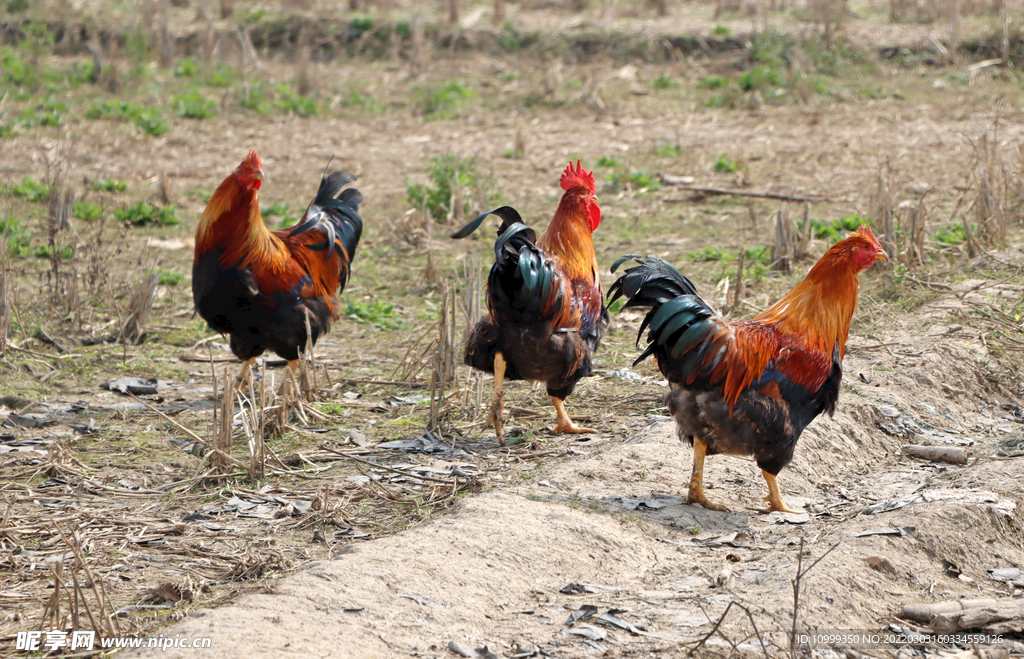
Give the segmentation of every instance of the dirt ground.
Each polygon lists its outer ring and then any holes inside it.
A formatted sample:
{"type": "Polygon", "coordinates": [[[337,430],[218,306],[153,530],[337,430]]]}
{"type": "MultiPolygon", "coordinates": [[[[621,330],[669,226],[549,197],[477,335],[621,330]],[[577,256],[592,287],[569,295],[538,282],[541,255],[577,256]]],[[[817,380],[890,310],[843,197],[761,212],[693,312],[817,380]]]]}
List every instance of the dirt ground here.
{"type": "MultiPolygon", "coordinates": [[[[75,248],[70,263],[31,253],[47,243],[46,206],[7,193],[4,210],[28,227],[26,254],[8,256],[4,270],[16,313],[2,369],[0,459],[0,656],[13,656],[17,631],[72,625],[72,599],[89,612],[111,611],[120,636],[211,637],[212,648],[136,651],[132,656],[502,657],[679,656],[705,639],[704,655],[786,656],[794,620],[794,579],[801,565],[796,629],[880,631],[921,627],[898,617],[903,605],[1020,593],[986,571],[1024,566],[1021,521],[1022,269],[1018,203],[1008,238],[985,247],[947,238],[961,224],[974,227],[982,171],[999,172],[1002,197],[1019,200],[1023,167],[1020,77],[1013,68],[898,64],[872,56],[823,81],[812,95],[743,93],[722,107],[702,80],[739,77],[737,55],[626,63],[611,55],[584,63],[441,51],[416,75],[405,63],[353,58],[315,64],[323,108],[312,117],[234,110],[227,91],[213,119],[172,119],[167,135],[149,136],[126,122],[86,119],[84,110],[106,91],[52,90],[71,106],[60,127],[30,126],[1,139],[0,184],[46,178],[65,161],[79,198],[110,211],[167,193],[182,225],[144,228],[76,219],[55,240],[75,248]],[[489,203],[509,203],[542,229],[558,200],[557,176],[571,157],[597,170],[603,219],[594,240],[606,290],[613,260],[626,253],[655,254],[676,263],[729,318],[747,318],[794,286],[814,261],[801,260],[789,275],[750,270],[735,297],[735,253],[773,243],[774,212],[817,218],[876,217],[882,187],[899,218],[923,217],[922,259],[866,272],[850,339],[838,412],[809,426],[779,480],[788,503],[807,515],[761,515],[764,481],[750,459],[714,455],[704,472],[709,497],[734,512],[714,512],[684,503],[693,451],[677,439],[662,402],[666,381],[647,363],[632,367],[639,313],[619,313],[595,362],[597,371],[567,402],[571,414],[599,431],[579,438],[547,435],[552,413],[542,390],[515,382],[506,397],[510,446],[499,447],[480,414],[492,383],[460,368],[439,404],[442,431],[428,438],[430,360],[446,289],[458,299],[458,332],[492,254],[489,234],[459,243],[444,238],[462,218],[420,223],[406,196],[410,185],[427,182],[431,158],[451,153],[472,158],[491,189],[489,203]],[[223,340],[191,316],[191,236],[208,194],[251,148],[258,148],[267,176],[260,203],[301,214],[327,161],[358,176],[366,228],[342,304],[353,302],[316,350],[322,391],[270,439],[266,474],[246,477],[249,446],[236,408],[235,471],[218,477],[198,445],[214,435],[215,389],[238,368],[223,340]],[[115,341],[133,290],[149,271],[161,276],[142,345],[115,341]],[[692,177],[696,185],[818,199],[810,204],[692,194],[669,185],[621,183],[632,173],[692,177]],[[474,90],[449,118],[423,116],[423,91],[455,80],[474,90]],[[965,447],[967,465],[932,463],[904,456],[907,443],[965,447]],[[134,399],[100,385],[118,377],[157,378],[157,391],[134,399]],[[98,191],[101,180],[123,180],[127,191],[98,191]],[[374,101],[352,107],[343,101],[353,89],[374,101]]],[[[876,8],[843,28],[854,42],[920,47],[938,27],[902,24],[874,32],[876,8]]],[[[750,18],[734,13],[720,21],[698,8],[673,15],[671,29],[708,33],[722,22],[739,32],[750,18]]],[[[128,98],[164,104],[181,78],[154,66],[128,98]]],[[[513,5],[510,19],[526,29],[553,30],[558,8],[513,5]]],[[[297,74],[290,59],[263,53],[254,74],[284,85],[297,74]]],[[[911,656],[955,651],[933,642],[910,649],[858,648],[845,656],[911,656]]],[[[631,4],[616,20],[625,30],[655,24],[631,4]]],[[[593,5],[560,29],[592,28],[603,19],[593,5]]],[[[20,112],[37,101],[27,92],[0,103],[0,111],[20,112]]],[[[269,358],[265,380],[280,382],[281,363],[269,358]]],[[[813,256],[828,248],[824,236],[809,243],[813,256]]],[[[776,20],[814,30],[786,13],[776,20]]]]}
{"type": "MultiPolygon", "coordinates": [[[[800,582],[799,630],[880,630],[909,624],[896,618],[903,605],[970,597],[1010,596],[1015,588],[992,580],[985,571],[1020,565],[1023,558],[1019,520],[1021,458],[997,457],[996,449],[1020,442],[1020,418],[980,392],[972,345],[916,318],[852,340],[845,364],[850,381],[834,420],[818,419],[804,434],[795,460],[779,478],[790,504],[807,510],[806,519],[757,513],[765,487],[753,462],[721,455],[710,458],[705,476],[711,498],[734,512],[713,512],[683,502],[692,451],[677,439],[670,419],[656,415],[635,419],[636,430],[623,437],[554,438],[544,444],[567,451],[513,485],[497,485],[484,494],[463,499],[449,513],[406,532],[357,545],[332,558],[307,565],[268,592],[250,595],[161,631],[166,636],[213,637],[211,656],[449,656],[450,641],[508,656],[677,656],[703,639],[733,601],[746,606],[756,624],[734,607],[718,630],[754,657],[758,632],[773,656],[787,652],[800,541],[805,541],[804,565],[822,559],[800,582]],[[900,447],[910,441],[967,447],[973,457],[967,466],[939,465],[901,456],[900,447]],[[587,605],[634,626],[632,631],[598,623],[595,639],[578,636],[565,620],[587,605]]],[[[923,314],[939,314],[983,294],[948,295],[923,308],[923,314]]],[[[728,642],[717,634],[707,641],[709,650],[726,653],[728,642]]],[[[131,654],[130,656],[190,656],[191,650],[131,654]]],[[[993,294],[1017,295],[1016,290],[988,287],[993,294]]],[[[983,282],[966,282],[961,293],[983,282]]]]}

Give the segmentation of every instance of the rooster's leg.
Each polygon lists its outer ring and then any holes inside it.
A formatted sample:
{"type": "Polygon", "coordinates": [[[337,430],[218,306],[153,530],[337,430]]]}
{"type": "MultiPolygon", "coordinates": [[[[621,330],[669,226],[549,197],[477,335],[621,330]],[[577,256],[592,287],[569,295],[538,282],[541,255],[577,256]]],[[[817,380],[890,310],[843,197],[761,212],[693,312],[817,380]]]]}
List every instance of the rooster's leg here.
{"type": "Polygon", "coordinates": [[[255,362],[255,358],[250,358],[243,361],[241,369],[235,381],[235,389],[236,393],[242,391],[247,382],[248,374],[255,362]]]}
{"type": "Polygon", "coordinates": [[[496,352],[494,359],[494,368],[495,388],[494,397],[489,412],[487,423],[493,424],[499,444],[504,447],[505,443],[502,433],[502,425],[503,409],[502,400],[504,395],[503,388],[503,384],[506,365],[503,356],[501,352],[496,352]]]}
{"type": "Polygon", "coordinates": [[[571,433],[576,434],[595,433],[595,430],[588,428],[575,426],[566,412],[562,399],[552,396],[551,399],[556,411],[556,425],[552,432],[555,433],[571,433]]]}
{"type": "Polygon", "coordinates": [[[728,512],[729,509],[721,505],[711,503],[706,497],[703,486],[703,469],[707,446],[700,438],[694,437],[693,442],[694,456],[693,469],[689,485],[689,489],[687,499],[689,503],[696,503],[708,509],[728,512]]]}
{"type": "Polygon", "coordinates": [[[769,490],[769,495],[763,498],[769,502],[769,508],[762,512],[768,512],[777,511],[791,513],[797,513],[800,511],[794,511],[787,506],[782,498],[780,489],[777,481],[776,476],[762,469],[762,473],[767,483],[769,490]]]}

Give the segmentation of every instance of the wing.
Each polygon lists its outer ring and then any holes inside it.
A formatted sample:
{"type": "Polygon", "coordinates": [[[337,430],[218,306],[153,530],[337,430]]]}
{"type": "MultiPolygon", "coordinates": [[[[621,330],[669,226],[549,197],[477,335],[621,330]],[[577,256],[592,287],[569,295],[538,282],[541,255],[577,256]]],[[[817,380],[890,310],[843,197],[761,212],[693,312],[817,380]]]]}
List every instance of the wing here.
{"type": "Polygon", "coordinates": [[[610,293],[613,300],[625,295],[627,301],[624,307],[650,307],[639,331],[637,344],[646,328],[648,345],[635,364],[654,354],[661,370],[672,383],[694,388],[721,387],[726,401],[731,407],[745,389],[752,388],[764,394],[794,402],[813,399],[832,376],[839,359],[837,351],[832,355],[823,354],[797,335],[780,333],[775,325],[754,321],[729,323],[698,295],[692,283],[669,264],[654,257],[626,257],[613,264],[613,272],[626,260],[636,258],[641,265],[628,269],[613,285],[610,293]]]}

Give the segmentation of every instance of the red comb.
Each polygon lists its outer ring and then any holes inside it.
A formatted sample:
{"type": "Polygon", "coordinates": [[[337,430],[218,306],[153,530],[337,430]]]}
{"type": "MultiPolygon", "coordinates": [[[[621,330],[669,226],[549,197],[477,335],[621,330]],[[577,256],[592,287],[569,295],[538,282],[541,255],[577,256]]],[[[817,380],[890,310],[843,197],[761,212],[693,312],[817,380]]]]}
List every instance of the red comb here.
{"type": "Polygon", "coordinates": [[[260,160],[255,149],[250,150],[246,160],[257,170],[262,169],[260,160]]]}
{"type": "Polygon", "coordinates": [[[567,191],[580,186],[586,187],[590,193],[594,193],[596,190],[593,173],[582,168],[580,160],[576,161],[575,169],[571,161],[565,170],[560,180],[561,188],[567,191]]]}

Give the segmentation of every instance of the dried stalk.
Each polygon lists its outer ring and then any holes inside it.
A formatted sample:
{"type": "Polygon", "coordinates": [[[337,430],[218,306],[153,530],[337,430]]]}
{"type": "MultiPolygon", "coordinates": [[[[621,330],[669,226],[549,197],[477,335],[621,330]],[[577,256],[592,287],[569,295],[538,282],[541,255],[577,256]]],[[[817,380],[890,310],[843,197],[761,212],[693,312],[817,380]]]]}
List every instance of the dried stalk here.
{"type": "Polygon", "coordinates": [[[141,342],[145,334],[145,325],[152,307],[159,278],[158,274],[151,272],[140,281],[133,292],[129,305],[129,312],[121,326],[119,342],[138,346],[141,342]]]}

